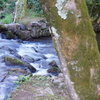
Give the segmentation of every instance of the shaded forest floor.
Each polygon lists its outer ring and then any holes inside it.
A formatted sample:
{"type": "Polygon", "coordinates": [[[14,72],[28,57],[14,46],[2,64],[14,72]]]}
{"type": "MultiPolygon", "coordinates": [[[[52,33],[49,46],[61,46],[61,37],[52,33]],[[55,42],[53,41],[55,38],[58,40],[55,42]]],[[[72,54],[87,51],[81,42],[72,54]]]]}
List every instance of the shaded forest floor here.
{"type": "Polygon", "coordinates": [[[45,76],[34,76],[30,78],[30,79],[25,82],[20,84],[15,91],[14,90],[9,99],[10,100],[69,100],[69,98],[64,82],[62,74],[61,74],[57,77],[52,77],[52,78],[48,76],[49,77],[45,76]]]}

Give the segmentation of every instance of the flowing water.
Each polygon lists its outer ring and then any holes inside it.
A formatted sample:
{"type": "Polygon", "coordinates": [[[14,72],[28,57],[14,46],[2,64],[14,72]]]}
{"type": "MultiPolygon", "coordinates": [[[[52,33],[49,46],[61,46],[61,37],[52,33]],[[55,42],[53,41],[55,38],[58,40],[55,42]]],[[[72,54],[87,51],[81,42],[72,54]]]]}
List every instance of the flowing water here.
{"type": "Polygon", "coordinates": [[[7,100],[8,97],[12,90],[17,86],[15,82],[16,81],[18,80],[20,74],[21,75],[27,75],[25,74],[30,73],[29,69],[23,66],[17,65],[9,65],[7,61],[4,60],[5,56],[10,57],[16,58],[20,60],[28,63],[36,69],[36,72],[31,74],[35,75],[51,75],[51,74],[47,72],[48,68],[52,67],[48,64],[51,63],[49,62],[56,61],[56,62],[59,67],[59,63],[58,58],[56,54],[55,50],[53,46],[51,38],[36,39],[33,41],[27,41],[17,40],[13,40],[1,39],[5,37],[1,35],[3,34],[0,34],[0,100],[7,100]]]}

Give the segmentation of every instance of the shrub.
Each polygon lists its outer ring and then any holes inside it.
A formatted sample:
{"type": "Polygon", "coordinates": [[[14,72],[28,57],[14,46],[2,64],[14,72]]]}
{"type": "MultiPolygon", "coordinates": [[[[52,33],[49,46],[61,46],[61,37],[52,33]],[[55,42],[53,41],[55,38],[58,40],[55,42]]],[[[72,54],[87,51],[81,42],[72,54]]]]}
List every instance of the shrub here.
{"type": "Polygon", "coordinates": [[[42,10],[40,5],[39,0],[28,0],[28,8],[33,10],[38,13],[42,13],[42,10]]]}
{"type": "Polygon", "coordinates": [[[0,23],[1,22],[5,24],[7,24],[11,23],[12,19],[12,14],[8,15],[5,15],[5,18],[4,19],[0,19],[0,23]]]}

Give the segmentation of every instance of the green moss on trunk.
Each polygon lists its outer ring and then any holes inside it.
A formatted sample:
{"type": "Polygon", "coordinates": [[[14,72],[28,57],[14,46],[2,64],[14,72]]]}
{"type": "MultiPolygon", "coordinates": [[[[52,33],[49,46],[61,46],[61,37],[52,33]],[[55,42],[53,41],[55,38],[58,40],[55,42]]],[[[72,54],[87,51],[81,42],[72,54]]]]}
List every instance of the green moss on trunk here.
{"type": "MultiPolygon", "coordinates": [[[[55,0],[42,0],[40,1],[44,10],[44,14],[46,15],[47,20],[56,30],[57,28],[57,34],[59,34],[60,35],[58,40],[60,45],[60,51],[59,50],[58,52],[58,47],[56,47],[57,45],[55,45],[56,51],[57,49],[58,55],[61,51],[61,53],[66,61],[66,66],[68,69],[70,74],[70,78],[73,83],[74,81],[74,86],[75,90],[77,93],[80,100],[100,100],[99,93],[98,94],[99,89],[100,79],[100,73],[99,75],[100,69],[100,55],[98,49],[97,43],[96,41],[96,37],[92,27],[85,2],[83,1],[85,0],[75,0],[76,9],[76,11],[73,11],[73,14],[69,9],[66,19],[61,18],[58,14],[58,10],[55,6],[55,5],[57,1],[55,0]]],[[[66,1],[70,1],[71,0],[66,0],[66,1]]],[[[74,0],[72,0],[73,2],[74,0]]],[[[56,42],[54,43],[56,44],[56,42]]]]}

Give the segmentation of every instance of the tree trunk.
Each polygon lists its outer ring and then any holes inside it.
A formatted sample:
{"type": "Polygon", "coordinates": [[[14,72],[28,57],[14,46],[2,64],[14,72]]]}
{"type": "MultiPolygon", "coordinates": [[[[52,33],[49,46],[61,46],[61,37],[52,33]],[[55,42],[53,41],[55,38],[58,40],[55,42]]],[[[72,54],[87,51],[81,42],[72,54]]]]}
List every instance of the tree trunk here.
{"type": "Polygon", "coordinates": [[[26,8],[27,8],[27,0],[17,0],[17,2],[15,2],[15,6],[13,14],[12,22],[20,22],[20,20],[24,17],[26,8]]]}
{"type": "Polygon", "coordinates": [[[64,75],[65,81],[67,88],[68,93],[69,91],[70,100],[100,100],[100,56],[96,40],[96,36],[93,30],[88,13],[86,5],[84,1],[85,0],[40,0],[43,10],[48,22],[52,25],[51,28],[52,35],[53,41],[61,63],[62,71],[64,75]]]}

